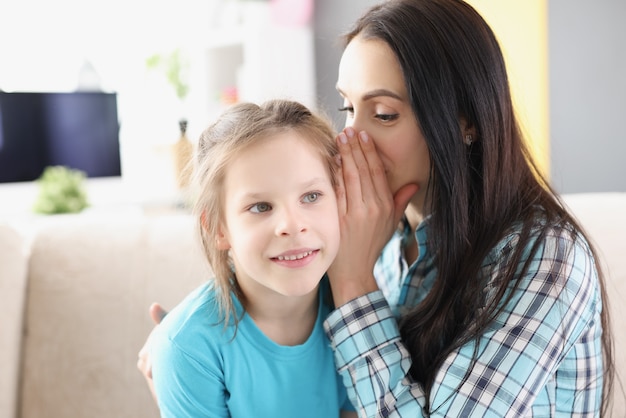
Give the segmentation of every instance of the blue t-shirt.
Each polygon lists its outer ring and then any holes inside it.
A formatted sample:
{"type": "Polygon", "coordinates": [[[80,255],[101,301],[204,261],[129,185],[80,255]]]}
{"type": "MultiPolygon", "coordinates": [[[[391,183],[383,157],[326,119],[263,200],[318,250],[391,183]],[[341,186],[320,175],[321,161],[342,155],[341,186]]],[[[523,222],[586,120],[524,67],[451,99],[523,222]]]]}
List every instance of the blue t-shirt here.
{"type": "MultiPolygon", "coordinates": [[[[295,346],[281,346],[264,335],[248,314],[242,316],[235,333],[234,321],[230,321],[227,329],[219,319],[215,291],[206,283],[194,291],[169,313],[155,332],[150,346],[153,365],[153,379],[162,417],[234,417],[278,418],[283,417],[338,417],[340,409],[354,410],[347,398],[346,391],[336,370],[332,352],[322,324],[331,309],[325,302],[326,290],[320,290],[318,316],[312,333],[304,344],[295,346]]],[[[242,311],[241,302],[234,300],[239,316],[242,311]]]]}

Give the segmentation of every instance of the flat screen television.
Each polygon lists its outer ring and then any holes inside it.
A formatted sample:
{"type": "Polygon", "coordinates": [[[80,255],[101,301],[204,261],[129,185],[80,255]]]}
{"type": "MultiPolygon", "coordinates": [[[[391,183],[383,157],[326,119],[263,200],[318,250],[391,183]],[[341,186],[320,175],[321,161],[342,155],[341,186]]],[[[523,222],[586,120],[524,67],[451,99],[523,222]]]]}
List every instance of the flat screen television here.
{"type": "Polygon", "coordinates": [[[60,165],[81,170],[89,177],[121,177],[121,168],[119,138],[119,127],[116,93],[94,92],[0,92],[0,183],[31,181],[36,180],[47,166],[60,165]]]}

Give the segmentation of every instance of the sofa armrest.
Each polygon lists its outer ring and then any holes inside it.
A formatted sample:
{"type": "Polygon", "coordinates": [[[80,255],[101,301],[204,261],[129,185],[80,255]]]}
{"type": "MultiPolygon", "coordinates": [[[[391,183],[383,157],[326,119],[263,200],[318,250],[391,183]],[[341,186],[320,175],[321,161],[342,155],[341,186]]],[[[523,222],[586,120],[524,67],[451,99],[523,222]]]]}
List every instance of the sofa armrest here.
{"type": "Polygon", "coordinates": [[[208,279],[210,272],[198,246],[191,217],[187,215],[172,215],[149,217],[143,215],[115,216],[82,214],[54,216],[49,223],[39,229],[33,242],[30,260],[21,404],[23,418],[49,417],[159,417],[158,410],[136,365],[138,352],[153,326],[148,315],[149,304],[156,300],[170,308],[186,295],[189,291],[208,279]]]}
{"type": "Polygon", "coordinates": [[[19,366],[21,362],[22,329],[27,278],[27,269],[28,257],[24,237],[16,230],[8,225],[0,223],[0,417],[13,417],[17,415],[17,404],[19,381],[19,366]]]}
{"type": "Polygon", "coordinates": [[[626,193],[585,193],[564,195],[564,201],[589,235],[598,252],[606,280],[608,297],[607,304],[611,317],[612,331],[615,347],[614,352],[617,377],[614,387],[612,416],[623,416],[626,409],[626,387],[622,387],[626,382],[626,257],[624,253],[626,236],[626,193]]]}

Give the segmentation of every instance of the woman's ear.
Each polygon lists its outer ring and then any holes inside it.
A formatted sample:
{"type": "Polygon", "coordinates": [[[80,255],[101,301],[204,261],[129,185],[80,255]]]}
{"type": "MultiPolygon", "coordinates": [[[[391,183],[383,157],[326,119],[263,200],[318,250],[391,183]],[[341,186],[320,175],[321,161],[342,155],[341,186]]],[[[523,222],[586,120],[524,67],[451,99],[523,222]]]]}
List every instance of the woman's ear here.
{"type": "Polygon", "coordinates": [[[472,124],[468,123],[465,117],[461,116],[460,119],[460,125],[464,144],[469,146],[470,145],[477,140],[477,136],[475,127],[472,124]]]}

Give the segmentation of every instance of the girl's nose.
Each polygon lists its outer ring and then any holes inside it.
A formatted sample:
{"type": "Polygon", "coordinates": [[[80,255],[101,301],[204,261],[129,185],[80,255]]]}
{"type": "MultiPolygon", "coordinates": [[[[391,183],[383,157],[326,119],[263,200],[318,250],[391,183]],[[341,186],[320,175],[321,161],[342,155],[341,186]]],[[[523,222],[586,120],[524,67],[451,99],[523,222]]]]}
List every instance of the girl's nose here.
{"type": "Polygon", "coordinates": [[[281,211],[278,215],[278,220],[276,226],[276,235],[281,236],[292,235],[306,231],[307,229],[305,218],[297,209],[286,209],[281,211]]]}

